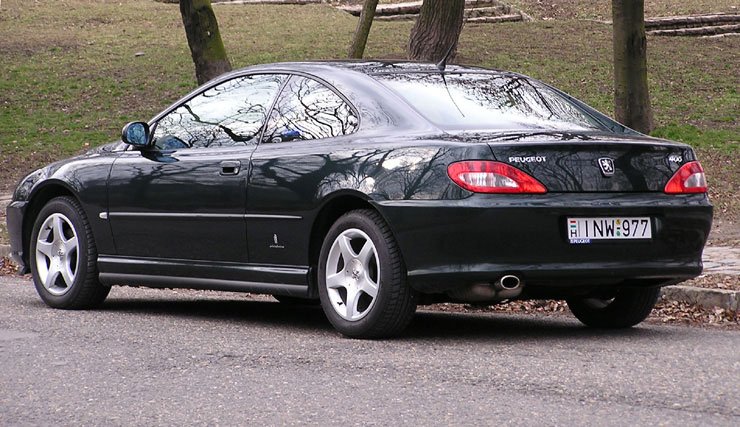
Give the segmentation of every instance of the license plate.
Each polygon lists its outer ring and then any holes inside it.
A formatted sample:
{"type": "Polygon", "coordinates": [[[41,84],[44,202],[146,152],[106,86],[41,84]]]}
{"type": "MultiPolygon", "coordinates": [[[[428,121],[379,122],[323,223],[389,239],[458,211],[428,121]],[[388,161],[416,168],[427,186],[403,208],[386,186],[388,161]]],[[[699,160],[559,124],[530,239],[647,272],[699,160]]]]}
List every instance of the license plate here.
{"type": "Polygon", "coordinates": [[[592,218],[567,218],[566,227],[567,227],[566,234],[571,244],[587,244],[594,240],[618,240],[641,239],[648,239],[652,238],[651,221],[650,217],[596,217],[592,218]]]}

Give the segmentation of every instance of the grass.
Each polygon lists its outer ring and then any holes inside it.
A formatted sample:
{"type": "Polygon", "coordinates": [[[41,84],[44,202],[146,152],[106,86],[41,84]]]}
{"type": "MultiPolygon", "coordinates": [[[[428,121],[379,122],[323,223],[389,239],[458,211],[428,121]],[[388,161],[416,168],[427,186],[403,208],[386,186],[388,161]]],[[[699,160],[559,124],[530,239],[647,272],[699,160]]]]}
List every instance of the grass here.
{"type": "Polygon", "coordinates": [[[734,132],[727,130],[701,130],[693,125],[672,123],[667,125],[656,128],[652,133],[653,136],[666,139],[684,142],[696,148],[706,150],[716,150],[733,154],[737,151],[738,141],[727,143],[738,136],[734,132]]]}
{"type": "MultiPolygon", "coordinates": [[[[532,16],[539,19],[580,19],[611,20],[611,2],[607,0],[597,1],[550,0],[546,1],[538,0],[507,0],[509,4],[521,9],[532,16]]],[[[722,12],[738,12],[738,4],[736,0],[644,0],[646,18],[655,17],[694,14],[702,14],[722,12]]]]}
{"type": "MultiPolygon", "coordinates": [[[[177,6],[148,0],[4,0],[0,12],[0,188],[8,190],[23,173],[42,164],[117,138],[123,123],[148,118],[196,86],[194,73],[177,6]]],[[[738,130],[740,39],[736,37],[714,39],[650,37],[648,42],[650,87],[657,128],[655,135],[691,143],[713,162],[731,167],[704,166],[721,187],[719,195],[731,195],[722,214],[735,219],[739,208],[734,192],[740,185],[736,160],[740,135],[738,130]]],[[[613,113],[611,81],[611,28],[607,25],[573,18],[599,18],[608,13],[608,2],[551,0],[545,3],[574,10],[552,20],[492,25],[465,25],[460,43],[458,62],[518,71],[551,83],[609,114],[613,113]]],[[[228,54],[235,68],[265,62],[344,57],[357,19],[328,6],[216,5],[216,10],[228,54]]],[[[412,22],[375,22],[370,36],[366,57],[403,58],[412,22]]],[[[647,1],[648,16],[670,11],[689,12],[731,10],[732,3],[726,0],[696,1],[647,1]]],[[[516,0],[512,2],[536,17],[547,17],[533,0],[516,0]]]]}

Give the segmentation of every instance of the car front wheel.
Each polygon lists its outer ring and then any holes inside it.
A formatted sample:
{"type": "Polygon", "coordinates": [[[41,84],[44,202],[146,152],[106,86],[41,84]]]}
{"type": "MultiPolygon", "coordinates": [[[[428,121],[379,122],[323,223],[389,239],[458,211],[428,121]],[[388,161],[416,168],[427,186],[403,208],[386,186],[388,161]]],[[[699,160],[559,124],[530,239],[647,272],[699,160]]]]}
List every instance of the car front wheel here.
{"type": "Polygon", "coordinates": [[[660,293],[660,288],[656,287],[649,288],[627,288],[618,290],[613,298],[572,298],[566,300],[570,310],[581,322],[590,327],[603,328],[626,328],[634,326],[647,318],[655,305],[660,293]]]}
{"type": "Polygon", "coordinates": [[[380,215],[372,210],[355,210],[344,215],[335,222],[324,239],[320,255],[318,272],[320,301],[327,318],[338,331],[347,336],[359,338],[387,337],[399,334],[410,322],[416,309],[416,294],[407,284],[400,252],[389,228],[380,215]]]}
{"type": "Polygon", "coordinates": [[[90,308],[101,304],[111,289],[102,285],[98,280],[96,248],[91,229],[84,212],[76,199],[64,196],[52,199],[41,210],[35,222],[31,238],[30,261],[35,288],[44,302],[51,307],[66,309],[81,309],[90,308]]]}

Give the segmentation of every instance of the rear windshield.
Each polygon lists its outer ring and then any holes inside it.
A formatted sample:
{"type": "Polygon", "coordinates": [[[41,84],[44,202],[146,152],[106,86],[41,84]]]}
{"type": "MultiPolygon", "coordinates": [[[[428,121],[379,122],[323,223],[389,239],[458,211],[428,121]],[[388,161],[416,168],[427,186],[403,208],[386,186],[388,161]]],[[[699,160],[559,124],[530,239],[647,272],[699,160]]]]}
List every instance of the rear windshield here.
{"type": "Polygon", "coordinates": [[[444,79],[440,73],[414,73],[392,74],[374,74],[376,79],[397,93],[429,120],[440,127],[451,129],[492,129],[511,130],[534,129],[559,130],[605,130],[598,122],[566,98],[539,82],[515,75],[464,73],[444,73],[444,79]]]}

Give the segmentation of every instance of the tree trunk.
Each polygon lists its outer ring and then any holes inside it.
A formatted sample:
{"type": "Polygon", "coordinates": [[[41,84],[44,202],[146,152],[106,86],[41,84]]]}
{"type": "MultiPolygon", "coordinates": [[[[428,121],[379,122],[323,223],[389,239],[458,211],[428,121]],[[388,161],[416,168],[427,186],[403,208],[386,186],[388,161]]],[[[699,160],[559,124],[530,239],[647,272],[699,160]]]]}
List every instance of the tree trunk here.
{"type": "Polygon", "coordinates": [[[644,0],[612,0],[613,36],[615,100],[615,116],[618,121],[633,129],[648,134],[653,128],[653,117],[650,103],[647,76],[646,39],[644,17],[644,0]]]}
{"type": "Polygon", "coordinates": [[[465,0],[424,0],[417,20],[411,32],[407,53],[409,59],[437,62],[443,59],[447,51],[451,49],[450,59],[455,57],[458,40],[462,29],[465,0]]]}
{"type": "Polygon", "coordinates": [[[202,84],[226,72],[231,71],[231,65],[228,59],[220,34],[217,21],[211,5],[210,0],[180,0],[180,9],[187,38],[195,68],[198,84],[202,84]]]}
{"type": "Polygon", "coordinates": [[[349,49],[348,57],[351,58],[359,59],[363,57],[364,52],[378,2],[378,0],[366,0],[360,15],[359,20],[353,39],[352,43],[349,49]]]}

